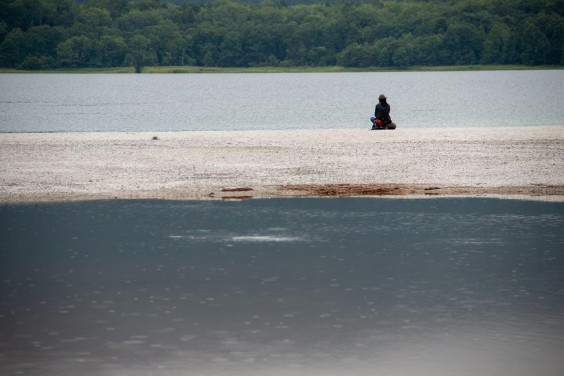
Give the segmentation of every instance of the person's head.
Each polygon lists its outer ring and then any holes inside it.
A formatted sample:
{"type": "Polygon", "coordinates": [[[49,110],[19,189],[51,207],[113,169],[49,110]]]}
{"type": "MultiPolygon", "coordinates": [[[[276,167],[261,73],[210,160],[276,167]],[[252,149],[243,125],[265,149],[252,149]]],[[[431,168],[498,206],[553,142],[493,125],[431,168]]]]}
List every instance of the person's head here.
{"type": "Polygon", "coordinates": [[[387,97],[383,94],[380,94],[378,98],[379,101],[383,103],[386,102],[387,97]]]}

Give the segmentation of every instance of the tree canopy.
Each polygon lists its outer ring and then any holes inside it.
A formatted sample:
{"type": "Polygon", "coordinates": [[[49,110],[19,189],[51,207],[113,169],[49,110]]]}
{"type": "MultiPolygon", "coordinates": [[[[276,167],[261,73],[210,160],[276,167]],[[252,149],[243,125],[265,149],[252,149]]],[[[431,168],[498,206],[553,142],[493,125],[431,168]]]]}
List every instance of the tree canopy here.
{"type": "Polygon", "coordinates": [[[0,5],[0,67],[30,69],[72,67],[108,67],[153,65],[157,66],[186,65],[233,67],[274,66],[307,66],[392,67],[493,64],[564,65],[564,0],[389,0],[313,2],[287,4],[282,2],[262,1],[240,2],[221,0],[192,3],[178,1],[174,3],[155,0],[130,1],[126,0],[1,0],[0,5]]]}

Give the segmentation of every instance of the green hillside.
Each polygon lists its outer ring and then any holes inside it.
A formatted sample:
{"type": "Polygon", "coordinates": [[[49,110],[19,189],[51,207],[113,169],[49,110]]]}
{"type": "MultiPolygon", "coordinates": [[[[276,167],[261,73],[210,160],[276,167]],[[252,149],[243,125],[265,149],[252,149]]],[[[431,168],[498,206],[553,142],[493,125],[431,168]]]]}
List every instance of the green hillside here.
{"type": "Polygon", "coordinates": [[[91,68],[136,66],[138,70],[143,66],[262,67],[326,66],[403,68],[414,66],[449,66],[485,64],[540,65],[564,65],[564,0],[406,0],[340,1],[293,5],[281,2],[235,2],[224,0],[209,2],[180,2],[176,4],[153,0],[129,2],[125,0],[87,0],[81,3],[71,0],[1,0],[0,5],[0,67],[15,69],[91,68]]]}

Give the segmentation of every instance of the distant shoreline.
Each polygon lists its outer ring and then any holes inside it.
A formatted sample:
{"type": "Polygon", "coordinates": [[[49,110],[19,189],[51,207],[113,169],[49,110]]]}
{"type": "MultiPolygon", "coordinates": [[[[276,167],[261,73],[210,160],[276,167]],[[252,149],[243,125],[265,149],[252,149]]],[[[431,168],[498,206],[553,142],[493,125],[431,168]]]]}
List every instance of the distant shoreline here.
{"type": "Polygon", "coordinates": [[[56,133],[0,133],[0,204],[109,199],[164,199],[195,200],[289,197],[342,197],[346,196],[413,197],[498,197],[564,201],[564,126],[537,126],[533,127],[498,127],[485,129],[465,128],[402,129],[391,131],[370,131],[366,129],[232,131],[56,133]]]}
{"type": "MultiPolygon", "coordinates": [[[[559,65],[555,66],[493,65],[464,65],[460,66],[425,66],[407,67],[402,69],[388,67],[350,68],[338,66],[316,67],[303,66],[299,67],[214,67],[188,66],[147,66],[142,69],[142,74],[189,74],[212,73],[341,73],[400,72],[437,72],[460,71],[486,71],[509,70],[563,70],[564,66],[559,65]]],[[[135,74],[135,67],[114,67],[112,68],[68,68],[36,70],[23,70],[0,68],[0,74],[19,73],[51,73],[55,74],[60,73],[92,74],[96,73],[101,74],[135,74]]]]}

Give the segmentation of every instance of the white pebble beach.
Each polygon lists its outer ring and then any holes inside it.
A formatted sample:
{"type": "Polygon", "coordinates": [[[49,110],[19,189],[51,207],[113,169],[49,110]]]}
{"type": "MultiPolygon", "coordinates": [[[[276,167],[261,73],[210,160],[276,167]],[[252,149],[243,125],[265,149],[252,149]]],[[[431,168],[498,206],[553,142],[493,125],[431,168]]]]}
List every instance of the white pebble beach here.
{"type": "Polygon", "coordinates": [[[0,133],[0,203],[21,203],[121,198],[192,199],[232,199],[277,197],[378,195],[407,197],[430,196],[487,196],[564,201],[564,126],[536,126],[528,127],[395,129],[372,131],[364,129],[155,132],[124,133],[120,132],[88,133],[0,133]]]}

